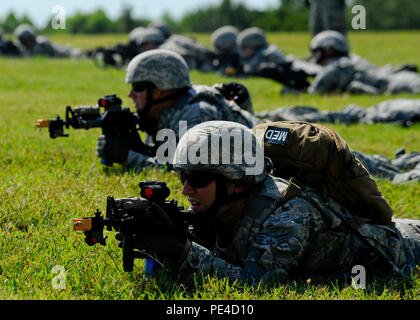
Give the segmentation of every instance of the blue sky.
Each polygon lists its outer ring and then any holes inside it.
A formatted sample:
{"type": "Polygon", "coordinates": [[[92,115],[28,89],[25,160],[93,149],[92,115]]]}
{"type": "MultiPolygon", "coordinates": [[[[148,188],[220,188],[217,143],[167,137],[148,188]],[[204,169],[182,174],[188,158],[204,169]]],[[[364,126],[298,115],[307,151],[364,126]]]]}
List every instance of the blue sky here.
{"type": "MultiPolygon", "coordinates": [[[[3,19],[12,10],[19,16],[27,14],[37,26],[45,26],[52,15],[52,8],[57,5],[63,6],[66,11],[66,15],[71,16],[78,10],[84,12],[94,11],[97,7],[102,7],[110,18],[114,18],[119,15],[124,4],[131,5],[134,9],[133,16],[154,19],[160,18],[164,12],[169,12],[175,18],[181,17],[183,13],[211,4],[219,4],[222,0],[125,0],[121,1],[103,0],[41,0],[37,1],[31,0],[1,0],[0,9],[0,19],[3,19]]],[[[264,9],[278,6],[279,0],[232,0],[235,2],[240,2],[246,4],[249,8],[260,9],[264,9]]]]}

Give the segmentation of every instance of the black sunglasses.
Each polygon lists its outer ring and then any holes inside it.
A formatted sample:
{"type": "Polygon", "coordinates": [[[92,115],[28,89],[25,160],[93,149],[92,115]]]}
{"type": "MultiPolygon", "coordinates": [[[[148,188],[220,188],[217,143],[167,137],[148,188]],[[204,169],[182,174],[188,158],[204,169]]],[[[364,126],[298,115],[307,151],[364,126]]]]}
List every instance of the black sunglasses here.
{"type": "Polygon", "coordinates": [[[194,172],[196,173],[187,174],[183,172],[180,173],[180,178],[183,185],[184,185],[186,180],[192,188],[203,188],[208,186],[212,181],[216,180],[216,175],[211,173],[206,173],[204,172],[200,173],[194,172]]]}
{"type": "Polygon", "coordinates": [[[132,83],[132,89],[136,92],[141,92],[148,89],[149,88],[151,88],[151,84],[146,82],[134,82],[136,83],[132,83]]]}

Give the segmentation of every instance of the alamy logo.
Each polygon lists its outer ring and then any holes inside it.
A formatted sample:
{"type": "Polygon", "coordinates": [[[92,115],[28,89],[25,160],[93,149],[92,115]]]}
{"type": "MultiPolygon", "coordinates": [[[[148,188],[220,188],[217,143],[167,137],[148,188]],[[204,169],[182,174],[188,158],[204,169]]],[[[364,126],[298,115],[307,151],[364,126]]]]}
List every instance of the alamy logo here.
{"type": "Polygon", "coordinates": [[[352,13],[355,14],[355,15],[352,20],[352,28],[355,30],[361,30],[359,29],[365,30],[366,28],[366,10],[364,6],[360,5],[356,5],[352,7],[352,13]]]}
{"type": "MultiPolygon", "coordinates": [[[[244,164],[246,168],[245,170],[247,175],[258,175],[262,173],[264,169],[264,154],[263,150],[260,146],[256,146],[254,141],[256,141],[251,130],[243,130],[236,128],[229,130],[221,127],[218,134],[210,134],[205,137],[201,136],[192,144],[178,150],[177,159],[178,163],[183,164],[210,164],[214,165],[225,164],[244,164]]],[[[173,162],[177,148],[177,137],[175,132],[170,129],[160,129],[156,136],[156,141],[164,141],[158,148],[156,153],[156,157],[159,162],[173,164],[173,162]]],[[[187,131],[187,121],[180,121],[179,126],[178,137],[180,138],[186,135],[185,139],[189,141],[194,139],[187,131]]]]}
{"type": "Polygon", "coordinates": [[[51,23],[52,28],[55,30],[62,29],[66,29],[66,11],[64,7],[60,5],[55,5],[52,9],[52,13],[53,15],[51,23]]]}
{"type": "Polygon", "coordinates": [[[365,289],[366,287],[366,271],[363,265],[354,265],[351,271],[353,276],[352,279],[352,287],[355,289],[365,289]]]}
{"type": "Polygon", "coordinates": [[[66,289],[66,272],[64,267],[60,265],[55,265],[51,271],[52,273],[57,274],[52,280],[52,285],[53,289],[58,290],[62,290],[66,289]]]}

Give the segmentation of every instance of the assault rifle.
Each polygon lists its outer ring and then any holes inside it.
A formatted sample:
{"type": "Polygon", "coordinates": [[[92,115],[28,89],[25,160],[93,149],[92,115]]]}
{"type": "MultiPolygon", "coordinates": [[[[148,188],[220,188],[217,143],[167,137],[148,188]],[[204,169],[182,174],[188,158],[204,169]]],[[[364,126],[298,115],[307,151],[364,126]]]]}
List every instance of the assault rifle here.
{"type": "Polygon", "coordinates": [[[212,63],[214,68],[223,75],[228,76],[241,76],[243,72],[240,58],[239,53],[222,52],[218,52],[213,54],[212,59],[212,63]]]}
{"type": "Polygon", "coordinates": [[[105,226],[108,231],[114,230],[122,234],[123,238],[123,269],[127,272],[132,272],[135,258],[147,258],[147,256],[140,251],[134,249],[133,244],[133,238],[134,234],[152,230],[156,228],[170,232],[172,231],[183,233],[189,238],[187,230],[190,223],[194,220],[194,216],[189,211],[179,207],[176,200],[165,201],[170,194],[170,189],[166,186],[165,182],[157,181],[143,181],[139,183],[141,198],[127,198],[115,199],[111,196],[107,197],[106,213],[105,217],[101,216],[101,212],[97,209],[94,217],[77,218],[72,220],[73,228],[76,232],[83,232],[85,236],[85,240],[88,245],[92,246],[98,243],[105,246],[107,237],[103,233],[105,226]]]}
{"type": "Polygon", "coordinates": [[[122,67],[135,56],[139,53],[135,42],[130,42],[126,44],[120,43],[113,46],[103,47],[99,47],[94,50],[91,50],[87,52],[88,57],[92,58],[96,65],[100,67],[112,66],[115,67],[120,68],[122,67]]]}
{"type": "MultiPolygon", "coordinates": [[[[117,137],[130,149],[150,156],[154,156],[154,149],[141,142],[137,133],[139,120],[136,114],[132,113],[129,109],[121,107],[121,99],[114,94],[99,98],[97,106],[80,106],[73,109],[69,106],[66,107],[65,118],[64,120],[57,116],[56,119],[48,120],[37,120],[36,128],[48,128],[50,137],[54,139],[58,137],[68,137],[69,135],[64,132],[64,128],[85,129],[96,128],[101,127],[104,136],[117,137]],[[103,107],[105,111],[101,113],[100,107],[103,107]]],[[[113,165],[109,161],[104,160],[105,165],[113,165]]]]}
{"type": "Polygon", "coordinates": [[[0,57],[1,55],[10,56],[22,56],[22,54],[23,54],[21,50],[14,42],[10,40],[6,40],[4,41],[0,41],[0,57]]]}
{"type": "Polygon", "coordinates": [[[272,79],[290,87],[299,90],[305,90],[311,85],[307,78],[312,78],[316,76],[315,74],[310,74],[302,70],[296,70],[292,68],[292,62],[287,62],[280,65],[275,64],[275,65],[268,63],[263,65],[254,75],[272,79]]]}

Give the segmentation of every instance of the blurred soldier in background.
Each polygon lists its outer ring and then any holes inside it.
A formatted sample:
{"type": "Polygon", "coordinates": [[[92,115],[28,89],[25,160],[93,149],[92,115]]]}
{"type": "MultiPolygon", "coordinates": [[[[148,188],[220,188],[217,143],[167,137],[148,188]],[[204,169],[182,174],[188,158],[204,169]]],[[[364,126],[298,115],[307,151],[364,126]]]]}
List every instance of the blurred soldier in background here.
{"type": "Polygon", "coordinates": [[[363,164],[372,176],[373,175],[377,177],[390,179],[394,183],[403,183],[411,181],[420,181],[420,152],[414,152],[406,153],[404,149],[400,149],[395,154],[396,158],[392,160],[383,155],[367,155],[357,151],[352,151],[355,155],[363,164]]]}
{"type": "Polygon", "coordinates": [[[420,99],[391,99],[379,103],[366,109],[360,106],[353,104],[348,105],[341,111],[319,111],[316,107],[304,106],[283,107],[270,111],[261,111],[255,114],[260,118],[272,121],[293,121],[322,122],[351,124],[361,122],[369,124],[380,123],[391,123],[408,127],[415,123],[420,122],[420,99]]]}
{"type": "Polygon", "coordinates": [[[213,61],[213,65],[216,70],[223,75],[233,76],[236,75],[240,75],[242,72],[242,64],[237,43],[238,30],[232,26],[224,26],[217,29],[212,33],[211,38],[212,43],[214,48],[214,52],[215,56],[213,61]]]}
{"type": "Polygon", "coordinates": [[[159,21],[153,21],[146,27],[135,27],[129,34],[129,40],[127,44],[119,44],[112,46],[104,47],[100,47],[90,52],[90,56],[94,58],[95,62],[99,65],[110,65],[118,67],[123,67],[135,56],[140,53],[149,50],[159,48],[169,50],[177,53],[182,56],[191,70],[195,69],[205,72],[210,72],[214,71],[213,63],[214,55],[210,49],[203,45],[196,42],[193,38],[177,34],[172,35],[170,28],[166,23],[159,21]]]}
{"type": "MultiPolygon", "coordinates": [[[[139,129],[147,133],[145,142],[156,150],[164,142],[157,139],[157,132],[162,129],[171,129],[176,136],[176,144],[182,134],[181,122],[185,121],[186,129],[199,123],[211,120],[220,120],[224,119],[241,123],[250,128],[261,122],[244,108],[252,108],[251,100],[248,91],[244,92],[245,96],[241,101],[242,108],[234,101],[240,101],[235,99],[227,99],[224,94],[226,87],[218,85],[211,87],[200,85],[195,85],[190,82],[190,71],[184,59],[177,53],[162,49],[154,49],[139,54],[127,65],[126,82],[132,85],[129,95],[135,105],[139,119],[139,129]]],[[[121,163],[129,169],[134,169],[138,171],[148,166],[158,166],[165,162],[157,157],[136,152],[127,148],[125,143],[114,138],[101,135],[98,139],[97,146],[97,155],[109,162],[121,163]]],[[[139,136],[137,141],[141,141],[139,136]]]]}
{"type": "Polygon", "coordinates": [[[346,33],[345,14],[345,0],[305,0],[306,4],[311,7],[310,8],[309,28],[312,36],[314,36],[323,31],[328,30],[334,30],[344,34],[346,33]]]}
{"type": "Polygon", "coordinates": [[[65,46],[55,43],[49,41],[46,37],[42,36],[37,36],[35,31],[33,27],[27,24],[20,24],[15,30],[14,34],[21,44],[24,55],[29,56],[43,55],[43,56],[63,58],[65,57],[70,58],[81,58],[85,57],[81,49],[65,46]]]}
{"type": "Polygon", "coordinates": [[[129,32],[128,39],[128,43],[120,43],[106,47],[102,46],[87,51],[88,57],[93,59],[96,65],[102,67],[112,66],[114,67],[121,68],[125,66],[134,56],[138,54],[137,39],[141,35],[145,28],[140,26],[135,28],[129,32]]]}
{"type": "Polygon", "coordinates": [[[21,56],[22,52],[20,48],[12,41],[4,38],[4,33],[2,28],[0,28],[0,56],[21,56]]]}
{"type": "Polygon", "coordinates": [[[285,90],[306,90],[309,85],[308,78],[314,76],[321,69],[312,63],[284,56],[286,55],[274,45],[270,45],[267,41],[264,31],[260,28],[252,27],[241,31],[238,36],[237,41],[243,63],[243,72],[245,75],[266,77],[277,81],[284,84],[288,88],[285,90]]]}
{"type": "Polygon", "coordinates": [[[158,20],[149,23],[148,28],[159,30],[163,39],[160,44],[159,48],[173,51],[182,56],[191,70],[197,70],[205,72],[212,72],[214,69],[212,64],[214,55],[210,49],[204,45],[197,42],[193,38],[178,34],[172,34],[171,30],[168,25],[164,22],[158,20]]]}
{"type": "Polygon", "coordinates": [[[129,38],[127,43],[121,43],[111,46],[103,47],[99,47],[89,52],[89,56],[94,59],[95,63],[99,66],[105,67],[109,65],[121,68],[125,66],[128,62],[138,54],[145,51],[158,48],[166,39],[166,34],[164,34],[162,30],[168,32],[169,28],[151,26],[146,28],[141,26],[135,28],[129,32],[128,38],[129,38]]]}
{"type": "Polygon", "coordinates": [[[145,51],[158,48],[165,40],[165,38],[163,34],[159,29],[155,28],[145,28],[140,31],[137,32],[135,36],[135,40],[137,48],[137,53],[141,53],[145,51]]]}
{"type": "Polygon", "coordinates": [[[182,56],[182,57],[186,62],[190,70],[198,70],[204,72],[214,72],[213,59],[214,55],[210,48],[198,42],[193,38],[178,34],[174,34],[169,37],[159,48],[172,51],[182,56]]]}
{"type": "Polygon", "coordinates": [[[311,93],[339,93],[343,92],[354,93],[381,94],[386,93],[395,94],[404,92],[413,93],[420,93],[420,77],[418,73],[414,72],[417,67],[409,65],[398,67],[387,65],[379,67],[365,60],[361,57],[357,55],[351,54],[347,40],[344,35],[336,31],[328,30],[320,33],[313,38],[310,45],[310,49],[312,53],[311,60],[316,63],[324,67],[323,71],[318,73],[308,90],[311,93]]]}
{"type": "Polygon", "coordinates": [[[162,32],[163,35],[165,40],[169,38],[172,34],[172,32],[170,28],[165,22],[157,20],[158,21],[153,21],[149,23],[148,28],[153,28],[157,29],[162,32]]]}
{"type": "Polygon", "coordinates": [[[248,75],[256,75],[267,66],[272,67],[280,66],[288,63],[285,54],[274,45],[270,45],[267,41],[265,33],[262,29],[255,27],[248,28],[240,32],[237,39],[238,46],[240,50],[240,54],[244,64],[243,69],[244,73],[248,75]]]}
{"type": "Polygon", "coordinates": [[[145,28],[141,26],[139,26],[130,31],[128,37],[129,39],[129,43],[134,43],[135,45],[137,35],[142,32],[145,28]]]}

